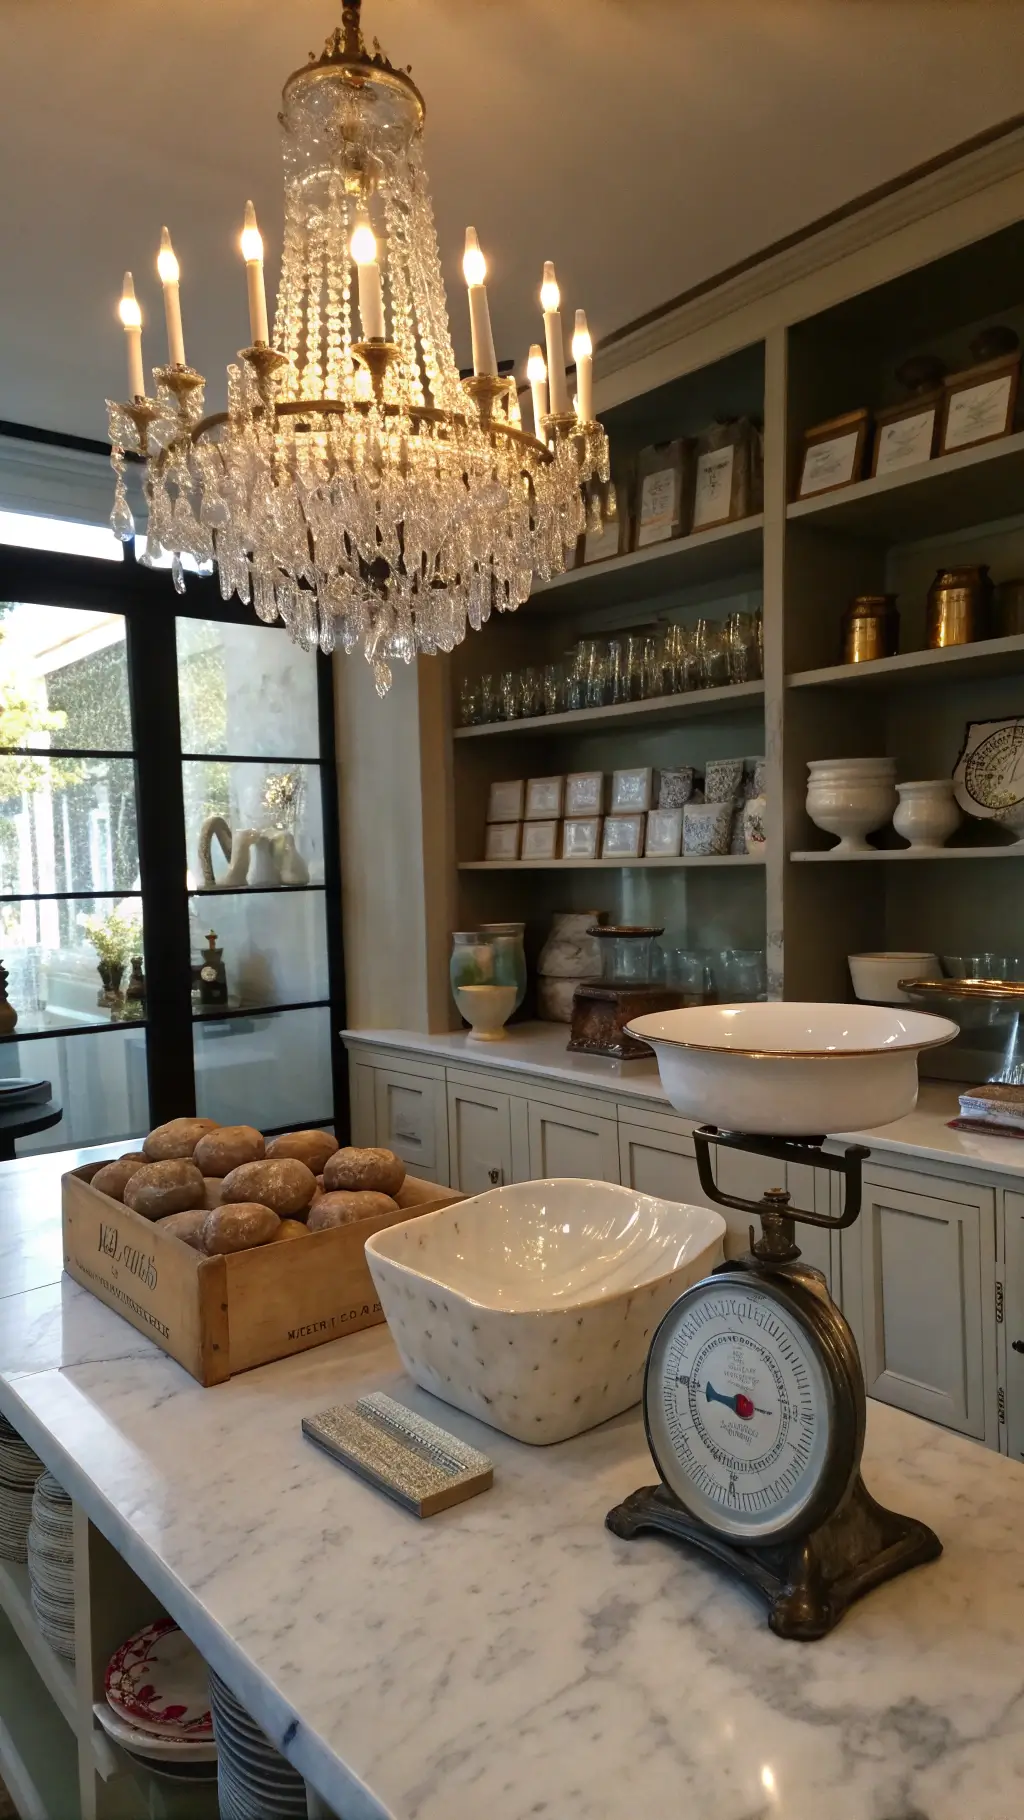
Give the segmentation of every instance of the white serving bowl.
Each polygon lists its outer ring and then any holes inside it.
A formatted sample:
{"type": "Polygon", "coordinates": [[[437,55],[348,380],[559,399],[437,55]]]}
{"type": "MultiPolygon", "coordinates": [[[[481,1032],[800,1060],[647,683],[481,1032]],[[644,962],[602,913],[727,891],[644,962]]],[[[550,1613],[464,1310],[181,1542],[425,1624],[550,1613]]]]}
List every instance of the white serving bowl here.
{"type": "Polygon", "coordinates": [[[919,1051],[949,1042],[959,1033],[957,1024],[921,1013],[857,1004],[778,1002],[704,1006],[638,1017],[626,1029],[654,1047],[663,1085],[672,1105],[681,1113],[724,1130],[790,1136],[809,1136],[869,1128],[892,1122],[912,1110],[918,1097],[917,1058],[919,1051]]]}
{"type": "Polygon", "coordinates": [[[406,1370],[424,1389],[521,1441],[542,1445],[567,1439],[635,1405],[641,1398],[645,1359],[655,1327],[678,1295],[721,1260],[725,1221],[712,1209],[649,1197],[619,1185],[583,1179],[550,1179],[506,1186],[379,1232],[366,1241],[366,1258],[393,1338],[406,1370]]]}
{"type": "Polygon", "coordinates": [[[900,989],[899,981],[914,978],[936,979],[941,973],[937,955],[920,951],[880,951],[848,955],[848,964],[854,991],[858,1000],[881,1004],[910,1004],[910,998],[900,989]]]}

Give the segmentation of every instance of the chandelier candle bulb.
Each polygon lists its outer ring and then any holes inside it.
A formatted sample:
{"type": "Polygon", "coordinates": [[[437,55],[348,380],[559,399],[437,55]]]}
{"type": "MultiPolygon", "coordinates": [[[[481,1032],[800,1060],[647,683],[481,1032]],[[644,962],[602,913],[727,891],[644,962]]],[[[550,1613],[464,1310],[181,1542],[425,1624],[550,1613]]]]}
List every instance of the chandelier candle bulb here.
{"type": "Polygon", "coordinates": [[[128,271],[124,276],[122,297],[119,306],[119,315],[125,331],[128,363],[129,398],[135,399],[145,396],[145,383],[143,363],[141,330],[142,320],[140,307],[135,296],[132,273],[128,271]]]}
{"type": "Polygon", "coordinates": [[[527,375],[531,388],[535,437],[541,441],[546,441],[543,420],[548,413],[547,370],[543,352],[539,344],[532,344],[527,365],[527,375]]]}
{"type": "Polygon", "coordinates": [[[353,233],[350,248],[351,255],[357,267],[359,311],[363,335],[366,340],[383,340],[385,336],[384,309],[380,272],[377,260],[377,242],[369,222],[364,219],[358,223],[353,233]]]}
{"type": "Polygon", "coordinates": [[[575,315],[575,329],[572,341],[572,352],[576,368],[577,390],[577,416],[581,426],[593,422],[593,347],[584,309],[577,309],[575,315]]]}
{"type": "Polygon", "coordinates": [[[516,429],[522,430],[522,419],[518,393],[518,387],[514,376],[510,376],[508,383],[508,402],[507,413],[509,423],[516,429]]]}
{"type": "Polygon", "coordinates": [[[560,294],[552,261],[546,261],[544,267],[544,273],[540,296],[544,316],[550,403],[551,414],[555,416],[568,414],[569,404],[560,309],[560,294]]]}
{"type": "Polygon", "coordinates": [[[472,346],[473,369],[476,376],[497,376],[498,368],[491,326],[485,281],[486,265],[475,228],[469,226],[466,231],[463,270],[468,289],[472,346]]]}
{"type": "Polygon", "coordinates": [[[160,250],[157,261],[157,267],[163,290],[168,342],[168,361],[171,366],[186,366],[179,292],[179,264],[174,253],[168,229],[165,225],[162,230],[160,250]]]}
{"type": "Polygon", "coordinates": [[[251,200],[246,203],[244,225],[241,238],[241,246],[246,268],[251,339],[254,346],[265,346],[269,340],[263,257],[264,251],[262,238],[257,223],[254,206],[251,200]]]}

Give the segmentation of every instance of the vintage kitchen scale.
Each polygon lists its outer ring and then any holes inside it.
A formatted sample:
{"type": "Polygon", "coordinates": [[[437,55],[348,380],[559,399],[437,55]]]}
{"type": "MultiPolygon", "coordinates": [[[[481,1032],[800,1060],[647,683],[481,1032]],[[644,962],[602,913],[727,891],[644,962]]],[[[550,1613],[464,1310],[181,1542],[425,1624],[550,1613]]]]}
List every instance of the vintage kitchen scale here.
{"type": "Polygon", "coordinates": [[[803,1262],[794,1239],[796,1222],[838,1231],[853,1225],[861,1208],[863,1145],[848,1145],[840,1156],[823,1151],[824,1138],[791,1134],[792,1106],[834,1111],[836,1090],[852,1112],[867,1108],[874,1118],[830,1119],[833,1130],[887,1122],[913,1107],[918,1049],[953,1039],[957,1026],[917,1014],[869,1007],[763,1005],[705,1008],[643,1019],[639,1033],[653,1042],[669,1097],[677,1109],[706,1119],[709,1097],[748,1111],[759,1126],[774,1118],[785,1132],[727,1130],[706,1122],[693,1134],[700,1181],[710,1201],[760,1217],[761,1231],[745,1257],[726,1263],[684,1292],[662,1320],[651,1343],[642,1398],[647,1436],[662,1482],[638,1490],[607,1514],[608,1528],[627,1540],[652,1528],[703,1549],[755,1587],[768,1602],[770,1627],[781,1637],[810,1640],[826,1635],[856,1599],[890,1578],[939,1556],[942,1544],[927,1525],[878,1505],[860,1478],[866,1411],[864,1381],[854,1336],[819,1272],[803,1262]],[[834,1215],[792,1207],[787,1190],[772,1187],[758,1203],[724,1192],[715,1180],[711,1145],[828,1170],[842,1180],[842,1211],[834,1215]],[[820,1092],[808,1078],[809,1067],[827,1069],[820,1092]],[[801,1011],[805,1016],[800,1048],[791,1047],[801,1011]],[[845,1046],[810,1047],[835,1034],[845,1046]],[[755,1083],[764,1075],[759,1105],[755,1083]]]}

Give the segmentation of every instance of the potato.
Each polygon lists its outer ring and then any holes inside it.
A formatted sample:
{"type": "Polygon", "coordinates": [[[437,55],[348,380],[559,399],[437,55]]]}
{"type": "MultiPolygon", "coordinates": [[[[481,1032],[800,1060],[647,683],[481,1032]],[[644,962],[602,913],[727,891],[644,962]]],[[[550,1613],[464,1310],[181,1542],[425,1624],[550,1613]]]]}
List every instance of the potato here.
{"type": "Polygon", "coordinates": [[[202,1237],[208,1210],[201,1208],[183,1211],[163,1217],[156,1222],[161,1231],[182,1241],[196,1250],[202,1250],[202,1237]]]}
{"type": "Polygon", "coordinates": [[[371,1218],[379,1218],[399,1212],[397,1204],[389,1195],[368,1191],[354,1192],[336,1191],[325,1193],[310,1210],[307,1229],[312,1232],[345,1225],[371,1218]]]}
{"type": "Polygon", "coordinates": [[[202,1248],[207,1255],[229,1254],[268,1243],[276,1238],[281,1223],[276,1213],[262,1204],[242,1202],[223,1206],[206,1213],[202,1236],[202,1248]]]}
{"type": "Polygon", "coordinates": [[[92,1178],[92,1185],[101,1192],[120,1202],[123,1201],[125,1188],[132,1175],[147,1163],[143,1156],[137,1160],[126,1157],[104,1164],[92,1178]]]}
{"type": "Polygon", "coordinates": [[[315,1193],[315,1178],[307,1166],[296,1159],[283,1158],[278,1160],[255,1162],[243,1165],[232,1171],[223,1181],[222,1203],[257,1202],[271,1208],[281,1217],[292,1217],[304,1215],[315,1193]]]}
{"type": "Polygon", "coordinates": [[[154,1161],[191,1158],[197,1143],[208,1133],[217,1128],[217,1120],[194,1117],[183,1117],[169,1121],[150,1132],[142,1144],[147,1160],[154,1161]]]}
{"type": "Polygon", "coordinates": [[[207,1176],[204,1180],[204,1204],[206,1211],[210,1211],[222,1204],[223,1196],[223,1178],[219,1177],[207,1176]]]}
{"type": "Polygon", "coordinates": [[[237,1167],[263,1158],[265,1150],[263,1135],[250,1125],[221,1126],[208,1135],[197,1140],[193,1156],[194,1161],[204,1175],[224,1177],[237,1167]]]}
{"type": "Polygon", "coordinates": [[[328,1133],[318,1130],[306,1130],[279,1135],[267,1143],[266,1154],[268,1160],[291,1158],[299,1160],[307,1165],[315,1176],[321,1173],[327,1160],[339,1148],[337,1139],[328,1133]]]}
{"type": "Polygon", "coordinates": [[[406,1176],[405,1166],[390,1149],[345,1147],[336,1151],[328,1160],[323,1169],[324,1188],[326,1192],[339,1191],[357,1192],[367,1190],[393,1196],[401,1188],[406,1176]]]}
{"type": "Polygon", "coordinates": [[[307,1236],[308,1232],[307,1226],[302,1221],[286,1218],[280,1221],[279,1229],[275,1235],[274,1242],[288,1241],[307,1236]]]}
{"type": "Polygon", "coordinates": [[[130,1177],[125,1187],[123,1197],[125,1204],[148,1219],[155,1220],[167,1215],[197,1208],[203,1201],[203,1177],[195,1165],[185,1159],[166,1159],[140,1166],[130,1177]]]}

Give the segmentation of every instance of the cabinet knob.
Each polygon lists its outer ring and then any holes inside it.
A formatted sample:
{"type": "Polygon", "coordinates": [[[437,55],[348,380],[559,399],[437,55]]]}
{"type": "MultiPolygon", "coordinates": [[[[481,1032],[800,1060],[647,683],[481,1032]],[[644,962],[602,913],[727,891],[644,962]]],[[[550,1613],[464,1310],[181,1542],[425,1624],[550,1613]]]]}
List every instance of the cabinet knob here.
{"type": "Polygon", "coordinates": [[[1012,1350],[1018,1353],[1024,1353],[1024,1340],[1015,1340],[1012,1344],[1012,1350]]]}
{"type": "MultiPolygon", "coordinates": [[[[493,1167],[488,1170],[488,1179],[493,1186],[502,1185],[502,1171],[500,1167],[493,1167]]],[[[1024,1350],[1024,1346],[1020,1349],[1024,1350]]]]}

